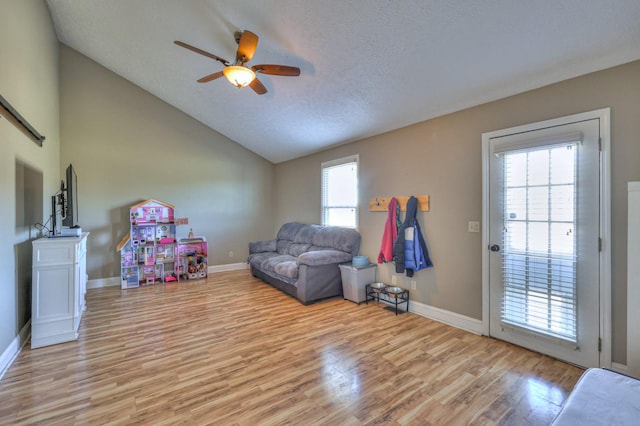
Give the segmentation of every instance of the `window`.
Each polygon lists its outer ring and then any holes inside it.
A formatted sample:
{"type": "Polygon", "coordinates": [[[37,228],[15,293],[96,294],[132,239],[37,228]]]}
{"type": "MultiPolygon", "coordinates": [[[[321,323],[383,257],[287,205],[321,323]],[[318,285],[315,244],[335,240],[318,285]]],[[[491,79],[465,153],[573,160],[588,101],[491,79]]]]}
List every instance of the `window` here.
{"type": "Polygon", "coordinates": [[[565,145],[537,147],[524,151],[505,152],[504,157],[504,208],[505,228],[503,245],[504,267],[504,300],[502,310],[502,321],[577,343],[576,238],[576,221],[577,146],[579,142],[565,145]]]}
{"type": "Polygon", "coordinates": [[[322,164],[322,224],[326,225],[341,226],[353,228],[357,228],[358,206],[358,155],[354,155],[347,157],[323,163],[322,164]]]}

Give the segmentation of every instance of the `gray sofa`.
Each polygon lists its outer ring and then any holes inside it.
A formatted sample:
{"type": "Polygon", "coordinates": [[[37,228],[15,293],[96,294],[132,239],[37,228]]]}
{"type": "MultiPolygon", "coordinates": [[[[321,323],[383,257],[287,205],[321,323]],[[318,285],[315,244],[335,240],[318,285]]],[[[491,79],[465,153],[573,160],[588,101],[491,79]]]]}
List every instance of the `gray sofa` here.
{"type": "Polygon", "coordinates": [[[320,299],[342,295],[342,282],[339,264],[351,261],[359,252],[361,237],[359,233],[353,229],[331,226],[309,225],[294,222],[284,224],[279,230],[276,239],[249,243],[249,262],[252,274],[288,294],[295,297],[305,305],[320,299]]]}

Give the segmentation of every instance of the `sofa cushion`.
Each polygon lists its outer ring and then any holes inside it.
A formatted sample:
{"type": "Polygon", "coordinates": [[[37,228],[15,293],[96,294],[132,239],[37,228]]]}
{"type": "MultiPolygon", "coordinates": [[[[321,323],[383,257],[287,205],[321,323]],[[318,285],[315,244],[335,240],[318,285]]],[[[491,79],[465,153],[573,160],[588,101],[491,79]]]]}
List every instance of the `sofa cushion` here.
{"type": "Polygon", "coordinates": [[[305,225],[301,227],[293,239],[294,243],[302,243],[311,245],[315,236],[320,230],[323,227],[319,225],[315,225],[305,225]]]}
{"type": "Polygon", "coordinates": [[[311,251],[304,253],[297,258],[297,263],[312,266],[343,263],[352,260],[351,254],[340,250],[324,249],[325,250],[311,251]]]}
{"type": "Polygon", "coordinates": [[[280,275],[293,279],[298,279],[298,272],[299,268],[295,260],[290,260],[288,261],[281,262],[275,265],[275,272],[280,275]]]}
{"type": "Polygon", "coordinates": [[[289,251],[289,247],[291,246],[292,242],[291,240],[278,240],[277,243],[277,249],[273,251],[277,251],[279,254],[283,255],[290,254],[289,251]]]}
{"type": "Polygon", "coordinates": [[[296,235],[301,228],[308,225],[295,222],[285,223],[280,229],[277,235],[277,240],[286,240],[293,241],[296,235]]]}
{"type": "Polygon", "coordinates": [[[260,267],[261,263],[266,259],[268,258],[277,256],[277,252],[259,252],[261,253],[257,253],[251,254],[248,258],[248,262],[255,267],[260,267]]]}
{"type": "Polygon", "coordinates": [[[264,241],[250,242],[249,245],[249,253],[274,252],[277,250],[277,242],[274,238],[273,240],[264,241]]]}
{"type": "Polygon", "coordinates": [[[272,272],[276,272],[275,268],[278,264],[283,262],[292,261],[295,263],[296,259],[292,256],[288,255],[276,255],[274,256],[268,257],[260,263],[260,268],[265,271],[272,272]]]}
{"type": "Polygon", "coordinates": [[[327,226],[320,229],[315,235],[313,239],[313,245],[315,249],[326,248],[340,250],[349,253],[354,256],[359,253],[361,236],[356,230],[347,228],[331,226],[327,226]]]}
{"type": "Polygon", "coordinates": [[[292,256],[297,257],[303,253],[305,253],[311,246],[311,244],[304,244],[294,243],[289,246],[288,253],[286,253],[292,256]]]}

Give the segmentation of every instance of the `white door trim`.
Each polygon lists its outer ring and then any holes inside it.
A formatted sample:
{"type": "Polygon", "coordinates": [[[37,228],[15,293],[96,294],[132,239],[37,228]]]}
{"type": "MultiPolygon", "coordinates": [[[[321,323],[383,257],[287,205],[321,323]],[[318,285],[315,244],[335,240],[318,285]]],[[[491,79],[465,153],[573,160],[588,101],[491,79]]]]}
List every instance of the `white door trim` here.
{"type": "Polygon", "coordinates": [[[600,363],[602,367],[611,368],[611,352],[612,346],[611,323],[611,210],[610,147],[610,107],[530,124],[489,132],[482,134],[482,188],[483,192],[482,261],[482,327],[484,335],[489,335],[489,233],[489,145],[489,140],[496,137],[529,131],[581,121],[599,119],[601,144],[600,159],[600,233],[602,241],[602,249],[600,253],[600,336],[602,344],[600,356],[600,363]]]}

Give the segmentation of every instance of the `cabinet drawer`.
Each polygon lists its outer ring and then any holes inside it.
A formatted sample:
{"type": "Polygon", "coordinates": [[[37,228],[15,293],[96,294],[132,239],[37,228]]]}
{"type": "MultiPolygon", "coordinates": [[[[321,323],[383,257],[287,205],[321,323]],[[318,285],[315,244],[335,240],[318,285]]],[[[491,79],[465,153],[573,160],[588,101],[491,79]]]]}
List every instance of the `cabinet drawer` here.
{"type": "Polygon", "coordinates": [[[43,244],[41,245],[35,245],[33,252],[33,266],[74,263],[76,260],[76,244],[43,244]]]}
{"type": "Polygon", "coordinates": [[[43,266],[71,264],[79,262],[82,257],[86,252],[87,232],[82,237],[76,238],[68,238],[64,237],[58,238],[42,238],[33,241],[33,267],[43,266]]]}

